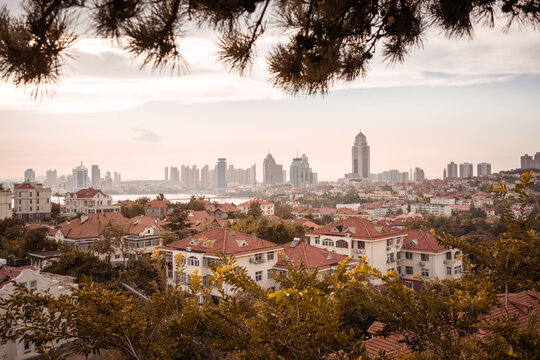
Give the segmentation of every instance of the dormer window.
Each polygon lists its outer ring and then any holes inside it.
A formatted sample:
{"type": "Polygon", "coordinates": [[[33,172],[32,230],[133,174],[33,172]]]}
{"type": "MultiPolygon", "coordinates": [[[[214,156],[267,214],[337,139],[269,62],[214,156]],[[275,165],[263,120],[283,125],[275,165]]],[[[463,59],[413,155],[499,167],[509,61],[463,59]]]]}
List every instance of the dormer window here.
{"type": "Polygon", "coordinates": [[[243,247],[248,246],[248,243],[244,240],[236,240],[237,244],[239,247],[243,247]]]}
{"type": "Polygon", "coordinates": [[[413,246],[417,245],[417,240],[415,239],[411,240],[408,242],[408,245],[413,246]]]}

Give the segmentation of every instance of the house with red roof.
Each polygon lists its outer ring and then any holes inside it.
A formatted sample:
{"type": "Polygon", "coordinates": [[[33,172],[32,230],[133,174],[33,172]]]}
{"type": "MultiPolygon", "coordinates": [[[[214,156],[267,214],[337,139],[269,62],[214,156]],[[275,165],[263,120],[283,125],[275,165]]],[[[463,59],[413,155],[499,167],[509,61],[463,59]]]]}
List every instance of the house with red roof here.
{"type": "Polygon", "coordinates": [[[145,206],[145,215],[158,219],[163,219],[167,216],[171,214],[173,210],[170,208],[171,202],[168,200],[161,200],[153,199],[155,200],[148,201],[145,206]]]}
{"type": "Polygon", "coordinates": [[[252,203],[256,202],[259,203],[263,215],[269,216],[270,215],[274,215],[274,203],[269,201],[256,199],[255,199],[244,202],[237,206],[242,212],[242,213],[247,214],[252,203]]]}
{"type": "Polygon", "coordinates": [[[33,182],[25,182],[20,184],[14,184],[14,198],[13,215],[27,221],[37,221],[51,217],[51,188],[44,188],[41,183],[33,182]]]}
{"type": "Polygon", "coordinates": [[[230,217],[234,217],[234,215],[241,213],[241,211],[238,207],[231,203],[224,203],[218,205],[213,212],[211,212],[212,215],[219,219],[227,219],[230,217]]]}
{"type": "Polygon", "coordinates": [[[410,230],[406,232],[406,237],[401,247],[401,251],[398,255],[397,262],[397,271],[403,279],[405,285],[420,292],[423,282],[415,277],[419,276],[426,280],[437,278],[440,279],[460,279],[463,270],[460,250],[447,248],[439,244],[431,233],[421,230],[410,230]]]}
{"type": "Polygon", "coordinates": [[[75,216],[80,213],[84,214],[105,213],[120,212],[122,207],[119,204],[113,205],[112,197],[98,189],[90,188],[85,189],[82,189],[75,192],[68,192],[64,198],[64,203],[61,208],[61,215],[70,217],[75,216]]]}
{"type": "Polygon", "coordinates": [[[218,227],[223,227],[227,224],[227,220],[219,219],[211,215],[206,211],[187,210],[188,215],[188,219],[191,224],[190,229],[200,232],[210,229],[218,227]]]}

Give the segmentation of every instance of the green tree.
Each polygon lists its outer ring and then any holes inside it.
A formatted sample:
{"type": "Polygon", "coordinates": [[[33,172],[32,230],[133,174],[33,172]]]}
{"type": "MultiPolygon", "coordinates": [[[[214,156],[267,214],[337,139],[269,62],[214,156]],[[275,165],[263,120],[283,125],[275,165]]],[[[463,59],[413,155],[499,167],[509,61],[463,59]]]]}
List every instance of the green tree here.
{"type": "Polygon", "coordinates": [[[81,282],[85,277],[89,277],[98,282],[105,283],[111,281],[113,277],[113,273],[110,265],[102,261],[97,257],[87,253],[86,253],[73,250],[68,252],[63,253],[58,260],[43,270],[49,272],[61,275],[66,275],[74,277],[76,282],[81,282]]]}
{"type": "Polygon", "coordinates": [[[22,238],[22,249],[25,254],[32,252],[53,251],[58,250],[58,246],[56,242],[52,240],[47,239],[46,236],[48,232],[48,228],[44,227],[37,227],[26,231],[22,238]]]}
{"type": "Polygon", "coordinates": [[[107,256],[107,262],[110,262],[114,258],[115,253],[120,252],[123,260],[123,265],[125,269],[127,261],[126,258],[128,250],[126,242],[124,238],[127,234],[125,226],[121,224],[116,224],[110,221],[105,227],[102,234],[102,239],[95,241],[92,245],[91,250],[95,253],[107,256]]]}
{"type": "Polygon", "coordinates": [[[263,214],[260,204],[258,201],[254,201],[250,204],[247,215],[257,219],[263,214]]]}

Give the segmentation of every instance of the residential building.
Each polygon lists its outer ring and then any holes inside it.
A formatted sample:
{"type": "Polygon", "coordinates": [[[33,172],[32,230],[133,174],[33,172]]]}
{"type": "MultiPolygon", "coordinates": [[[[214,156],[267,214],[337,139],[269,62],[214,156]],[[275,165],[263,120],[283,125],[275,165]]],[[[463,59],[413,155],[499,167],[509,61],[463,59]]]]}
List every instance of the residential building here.
{"type": "Polygon", "coordinates": [[[451,162],[451,163],[447,165],[447,178],[457,178],[458,176],[458,165],[453,162],[451,162]]]}
{"type": "Polygon", "coordinates": [[[405,239],[401,247],[401,252],[398,256],[397,265],[398,263],[397,272],[402,278],[405,285],[418,291],[422,290],[422,281],[416,279],[416,275],[424,279],[460,279],[464,268],[460,256],[461,252],[457,249],[449,249],[439,244],[430,232],[419,230],[409,230],[405,239]]]}
{"type": "Polygon", "coordinates": [[[200,182],[200,171],[195,164],[191,167],[182,165],[181,168],[181,184],[183,188],[188,189],[195,189],[199,188],[200,182]]]}
{"type": "MultiPolygon", "coordinates": [[[[211,272],[211,268],[220,262],[220,254],[230,256],[234,255],[237,265],[245,268],[249,276],[265,289],[275,286],[272,270],[278,259],[279,252],[283,250],[283,246],[258,238],[254,235],[244,234],[225,228],[216,228],[171,243],[160,248],[160,252],[164,256],[167,266],[167,275],[168,283],[173,285],[179,282],[183,289],[187,289],[190,283],[190,275],[196,271],[203,279],[203,283],[207,283],[211,272]]],[[[234,289],[226,284],[224,289],[227,294],[234,294],[234,289]]],[[[219,297],[219,292],[214,288],[211,293],[217,301],[219,297]]]]}
{"type": "Polygon", "coordinates": [[[159,219],[163,219],[170,214],[172,210],[170,209],[171,202],[167,200],[155,200],[155,199],[146,203],[145,208],[145,215],[154,218],[159,219]]]}
{"type": "Polygon", "coordinates": [[[430,198],[430,204],[447,205],[452,205],[456,204],[456,200],[454,196],[452,195],[448,195],[444,196],[434,196],[430,198]]]}
{"type": "Polygon", "coordinates": [[[13,194],[11,191],[7,190],[0,190],[0,220],[13,217],[12,216],[12,204],[13,194]]]}
{"type": "Polygon", "coordinates": [[[280,184],[286,181],[283,177],[283,166],[276,163],[272,155],[269,152],[263,162],[263,185],[269,185],[280,184]]]}
{"type": "Polygon", "coordinates": [[[473,177],[473,165],[474,164],[465,162],[466,163],[461,163],[459,166],[459,177],[462,178],[468,178],[473,177]]]}
{"type": "Polygon", "coordinates": [[[50,187],[56,187],[57,183],[57,170],[48,170],[47,169],[46,174],[45,186],[50,187]]]}
{"type": "Polygon", "coordinates": [[[81,165],[73,169],[73,177],[75,182],[74,186],[73,191],[76,191],[87,188],[89,187],[88,182],[88,169],[82,165],[81,161],[81,165]]]}
{"type": "Polygon", "coordinates": [[[352,171],[349,177],[356,178],[369,179],[370,175],[370,148],[367,142],[366,136],[360,131],[356,137],[355,136],[355,141],[352,147],[352,171]]]}
{"type": "Polygon", "coordinates": [[[101,255],[102,258],[112,263],[123,263],[131,258],[135,258],[141,255],[150,254],[161,245],[160,235],[164,230],[165,221],[157,220],[151,217],[145,216],[139,216],[129,219],[124,216],[120,213],[97,213],[84,215],[79,218],[67,221],[60,224],[49,232],[49,238],[59,242],[65,243],[80,251],[90,252],[95,241],[103,240],[103,233],[106,227],[110,224],[116,225],[122,228],[126,235],[124,235],[121,242],[114,244],[115,251],[111,259],[106,255],[101,255]]]}
{"type": "Polygon", "coordinates": [[[26,221],[40,220],[51,217],[51,194],[52,192],[50,188],[44,188],[41,183],[31,182],[25,182],[21,184],[14,184],[14,204],[13,211],[14,215],[26,221]]]}
{"type": "MultiPolygon", "coordinates": [[[[15,294],[15,289],[14,282],[21,284],[29,289],[39,293],[46,293],[56,297],[63,295],[71,295],[71,290],[70,286],[76,286],[73,282],[73,278],[54,274],[43,273],[33,266],[11,267],[6,266],[6,259],[0,259],[0,299],[6,300],[15,294]]],[[[41,357],[35,345],[22,339],[15,340],[4,340],[0,341],[0,359],[20,360],[35,359],[41,357]]]]}
{"type": "Polygon", "coordinates": [[[121,205],[113,205],[112,197],[97,189],[91,188],[86,189],[82,189],[76,192],[72,192],[65,194],[64,203],[61,208],[61,214],[65,216],[75,216],[80,213],[85,214],[119,212],[121,211],[121,205]]]}
{"type": "Polygon", "coordinates": [[[292,163],[290,167],[290,181],[294,186],[299,187],[306,187],[307,185],[316,184],[317,182],[317,173],[314,173],[309,166],[309,161],[307,156],[304,154],[300,157],[294,158],[292,163]]]}
{"type": "Polygon", "coordinates": [[[213,216],[214,216],[219,219],[226,219],[233,215],[233,216],[237,214],[241,213],[241,210],[233,204],[231,203],[223,203],[218,205],[218,207],[213,209],[212,212],[213,216]]]}
{"type": "Polygon", "coordinates": [[[33,169],[30,168],[26,170],[24,174],[24,182],[35,182],[35,173],[33,169]]]}
{"type": "Polygon", "coordinates": [[[420,183],[424,181],[425,179],[425,177],[424,170],[416,166],[413,177],[413,181],[416,183],[420,183]]]}
{"type": "Polygon", "coordinates": [[[227,187],[227,162],[226,158],[218,158],[217,169],[217,185],[218,189],[226,189],[227,187]]]}
{"type": "Polygon", "coordinates": [[[164,179],[167,183],[169,180],[169,168],[167,167],[164,168],[165,172],[164,179]]]}
{"type": "Polygon", "coordinates": [[[533,167],[533,157],[527,154],[526,154],[522,156],[521,157],[521,169],[529,169],[533,167]]]}
{"type": "Polygon", "coordinates": [[[419,203],[415,204],[410,204],[410,211],[414,213],[424,213],[431,214],[437,216],[444,216],[449,217],[452,213],[452,209],[450,205],[434,204],[426,204],[419,203]]]}
{"type": "Polygon", "coordinates": [[[274,215],[274,203],[269,201],[261,200],[253,199],[255,200],[250,200],[241,204],[237,206],[242,212],[242,213],[247,214],[252,203],[257,202],[258,202],[262,211],[262,214],[266,216],[273,215],[274,215]]]}
{"type": "Polygon", "coordinates": [[[477,176],[486,176],[491,174],[491,164],[489,163],[483,162],[477,164],[477,176]]]}
{"type": "Polygon", "coordinates": [[[341,255],[347,256],[354,260],[358,260],[365,256],[368,264],[384,272],[391,270],[396,270],[397,253],[399,252],[406,234],[389,227],[374,225],[371,221],[361,218],[355,217],[352,217],[336,222],[307,233],[306,235],[307,243],[316,247],[323,248],[341,255]]]}
{"type": "Polygon", "coordinates": [[[95,189],[100,189],[101,187],[101,175],[100,170],[98,165],[92,165],[91,170],[91,187],[95,189]]]}
{"type": "Polygon", "coordinates": [[[180,183],[180,173],[177,167],[170,167],[170,181],[172,185],[179,185],[180,183]]]}

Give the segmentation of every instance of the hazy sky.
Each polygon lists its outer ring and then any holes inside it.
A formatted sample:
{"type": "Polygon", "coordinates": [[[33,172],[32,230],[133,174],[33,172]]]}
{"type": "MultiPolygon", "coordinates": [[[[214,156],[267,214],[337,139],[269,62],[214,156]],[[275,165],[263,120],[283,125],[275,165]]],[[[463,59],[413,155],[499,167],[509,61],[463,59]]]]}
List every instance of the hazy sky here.
{"type": "MultiPolygon", "coordinates": [[[[164,166],[215,164],[218,157],[227,157],[229,164],[244,168],[257,163],[258,178],[262,180],[262,161],[269,150],[287,171],[296,153],[307,155],[320,180],[336,179],[351,171],[351,146],[360,128],[371,146],[371,173],[395,168],[405,171],[418,166],[424,169],[428,177],[440,177],[447,162],[481,162],[491,162],[494,171],[519,167],[519,156],[540,151],[540,33],[511,30],[508,34],[496,29],[478,29],[474,40],[450,40],[435,32],[426,37],[423,49],[416,50],[403,64],[389,68],[376,57],[366,78],[347,85],[339,84],[325,97],[288,96],[268,84],[263,55],[259,57],[249,76],[243,78],[226,72],[216,61],[214,37],[201,31],[180,41],[181,49],[189,67],[178,76],[141,71],[120,49],[98,39],[88,38],[81,40],[73,49],[74,60],[70,60],[65,68],[66,74],[54,97],[39,101],[32,100],[26,89],[19,89],[0,81],[0,178],[22,178],[25,168],[33,168],[39,176],[50,168],[66,174],[81,161],[88,167],[98,163],[103,170],[119,171],[124,179],[162,179],[164,166]]],[[[259,45],[258,54],[264,54],[275,38],[269,36],[259,45]]]]}

